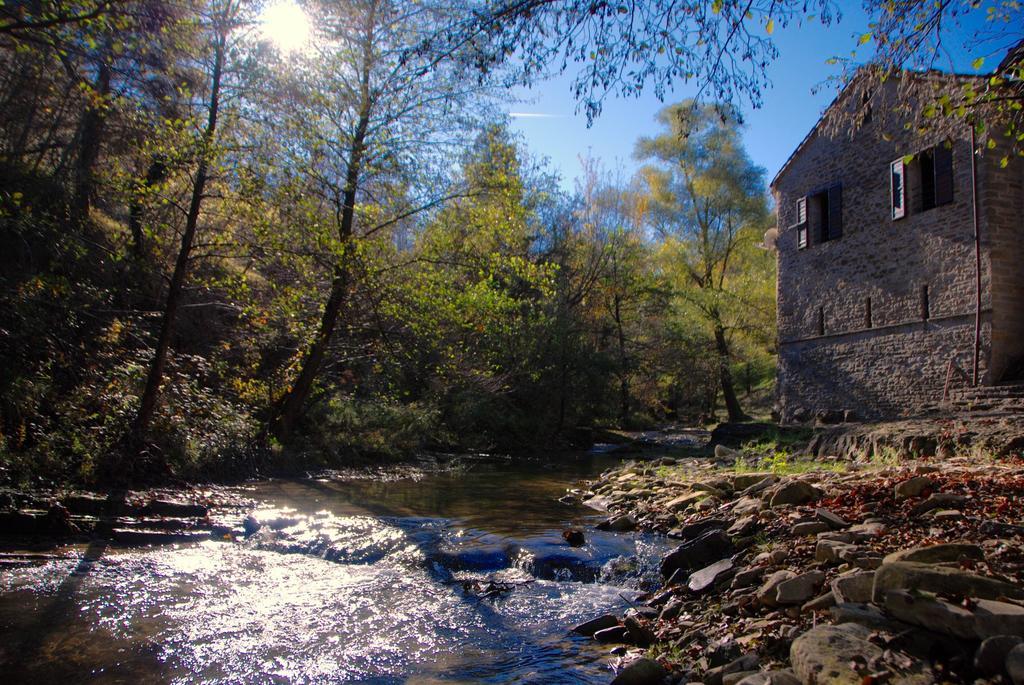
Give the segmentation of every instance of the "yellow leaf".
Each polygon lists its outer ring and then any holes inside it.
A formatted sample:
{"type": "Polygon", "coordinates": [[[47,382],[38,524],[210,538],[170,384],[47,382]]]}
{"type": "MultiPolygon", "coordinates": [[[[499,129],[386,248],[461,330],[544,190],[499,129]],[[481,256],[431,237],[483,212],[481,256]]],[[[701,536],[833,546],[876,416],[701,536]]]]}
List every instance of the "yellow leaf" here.
{"type": "Polygon", "coordinates": [[[766,26],[766,30],[767,34],[771,35],[773,33],[774,29],[774,21],[773,19],[769,19],[766,26]]]}
{"type": "Polygon", "coordinates": [[[858,42],[859,45],[862,45],[872,40],[872,34],[869,32],[861,35],[858,42]]]}

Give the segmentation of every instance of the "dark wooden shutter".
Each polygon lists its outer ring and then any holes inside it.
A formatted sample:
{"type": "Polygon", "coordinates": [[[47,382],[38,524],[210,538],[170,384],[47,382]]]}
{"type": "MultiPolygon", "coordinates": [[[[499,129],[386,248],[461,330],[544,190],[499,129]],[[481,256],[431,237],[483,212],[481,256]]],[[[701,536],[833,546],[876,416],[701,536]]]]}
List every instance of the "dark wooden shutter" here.
{"type": "Polygon", "coordinates": [[[841,183],[828,188],[828,239],[835,239],[842,236],[842,202],[841,183]]]}
{"type": "Polygon", "coordinates": [[[935,205],[939,206],[953,202],[954,184],[952,150],[951,146],[943,143],[934,147],[934,155],[935,205]]]}

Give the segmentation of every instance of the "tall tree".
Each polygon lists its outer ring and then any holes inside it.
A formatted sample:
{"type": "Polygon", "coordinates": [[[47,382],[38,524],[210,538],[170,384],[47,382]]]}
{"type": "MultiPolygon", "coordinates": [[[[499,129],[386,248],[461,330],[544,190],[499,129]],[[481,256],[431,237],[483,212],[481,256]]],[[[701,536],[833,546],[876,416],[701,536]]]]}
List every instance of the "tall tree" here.
{"type": "Polygon", "coordinates": [[[299,86],[307,98],[291,128],[297,133],[293,168],[307,180],[306,188],[323,203],[322,221],[333,229],[328,293],[312,340],[303,341],[297,374],[273,408],[269,424],[272,433],[281,440],[289,437],[305,408],[351,296],[360,241],[396,224],[400,219],[443,202],[445,194],[426,178],[472,120],[475,111],[473,97],[481,92],[476,81],[467,81],[455,58],[435,62],[432,54],[411,53],[408,47],[418,44],[425,35],[450,22],[457,8],[382,0],[358,0],[342,5],[330,1],[317,5],[325,33],[320,65],[306,72],[299,86]]]}
{"type": "Polygon", "coordinates": [[[731,371],[732,351],[730,338],[739,321],[731,313],[744,310],[743,292],[736,288],[740,251],[754,242],[766,225],[767,211],[763,181],[763,170],[752,164],[742,147],[736,116],[723,115],[722,108],[685,101],[662,109],[657,118],[666,131],[652,138],[642,138],[637,142],[636,157],[653,162],[641,171],[651,198],[652,222],[661,235],[676,242],[686,285],[679,292],[686,302],[700,312],[711,329],[719,361],[720,385],[730,420],[740,420],[745,417],[736,394],[731,371]]]}

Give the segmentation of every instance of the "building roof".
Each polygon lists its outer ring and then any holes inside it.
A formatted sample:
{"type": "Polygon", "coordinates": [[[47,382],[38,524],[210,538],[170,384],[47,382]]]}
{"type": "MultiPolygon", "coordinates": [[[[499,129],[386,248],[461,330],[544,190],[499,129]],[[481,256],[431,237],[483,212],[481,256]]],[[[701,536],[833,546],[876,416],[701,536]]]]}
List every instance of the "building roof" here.
{"type": "MultiPolygon", "coordinates": [[[[863,77],[865,71],[862,67],[843,87],[836,96],[825,109],[815,124],[785,161],[770,183],[770,188],[774,188],[777,183],[787,170],[793,161],[804,149],[807,145],[817,134],[830,111],[846,96],[856,82],[863,77]]],[[[916,72],[905,70],[904,74],[927,79],[952,79],[962,80],[972,78],[978,78],[979,75],[944,72],[933,70],[925,72],[916,72]]]]}

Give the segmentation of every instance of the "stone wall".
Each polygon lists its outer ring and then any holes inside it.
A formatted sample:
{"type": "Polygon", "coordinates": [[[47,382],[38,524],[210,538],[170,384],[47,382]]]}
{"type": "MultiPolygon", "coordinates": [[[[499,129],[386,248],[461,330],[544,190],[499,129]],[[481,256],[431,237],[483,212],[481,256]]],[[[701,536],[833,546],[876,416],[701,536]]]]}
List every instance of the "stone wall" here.
{"type": "Polygon", "coordinates": [[[1024,162],[1019,157],[1013,156],[1007,168],[1003,169],[994,163],[1006,150],[998,149],[986,153],[979,174],[979,204],[984,210],[981,214],[983,236],[987,231],[991,237],[991,251],[993,324],[992,339],[992,377],[994,381],[1002,380],[1006,374],[1023,371],[1019,367],[1024,360],[1024,162]]]}
{"type": "MultiPolygon", "coordinates": [[[[891,219],[890,161],[915,154],[943,141],[893,126],[883,132],[872,122],[851,137],[812,133],[772,184],[779,215],[778,260],[778,329],[780,352],[779,408],[785,420],[799,408],[811,410],[848,409],[865,418],[913,415],[921,405],[940,400],[947,364],[951,358],[970,373],[973,350],[975,301],[975,261],[970,142],[966,139],[952,141],[954,183],[952,203],[917,212],[910,201],[906,218],[891,219]],[[842,183],[842,237],[817,244],[812,233],[809,247],[798,250],[796,223],[797,199],[836,183],[842,183]],[[927,312],[923,304],[923,287],[927,287],[927,312]]],[[[992,322],[990,250],[992,231],[982,231],[981,304],[985,318],[981,370],[987,373],[992,322]]],[[[920,179],[909,173],[908,198],[920,198],[920,179]]],[[[999,262],[999,279],[1010,278],[1012,258],[999,262]]],[[[998,330],[1024,329],[1023,311],[1020,318],[998,330]]],[[[883,108],[891,93],[877,93],[874,107],[883,108]]]]}

